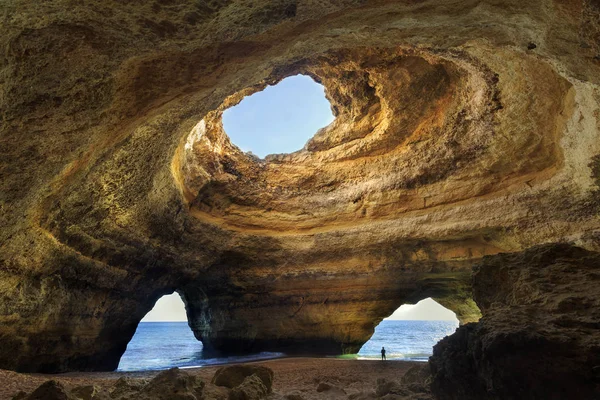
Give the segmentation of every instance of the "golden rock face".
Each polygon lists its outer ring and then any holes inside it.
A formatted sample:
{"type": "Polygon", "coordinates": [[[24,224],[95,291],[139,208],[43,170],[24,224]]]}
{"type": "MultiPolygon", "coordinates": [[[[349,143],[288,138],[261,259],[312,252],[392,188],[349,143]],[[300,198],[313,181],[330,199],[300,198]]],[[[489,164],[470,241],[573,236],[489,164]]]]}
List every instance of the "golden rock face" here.
{"type": "Polygon", "coordinates": [[[372,2],[350,1],[203,2],[167,1],[132,3],[54,1],[34,6],[22,0],[1,6],[3,59],[0,63],[0,172],[0,344],[14,348],[14,354],[0,354],[0,367],[28,371],[94,370],[115,368],[139,321],[161,295],[177,290],[186,303],[190,325],[207,350],[233,353],[264,349],[335,354],[356,351],[371,335],[376,324],[400,305],[430,296],[457,313],[461,322],[476,321],[481,315],[471,296],[471,266],[485,255],[521,251],[538,244],[568,241],[597,252],[600,113],[599,9],[592,1],[483,2],[397,1],[372,2]],[[297,152],[258,159],[234,147],[222,129],[221,112],[247,95],[299,72],[323,83],[337,118],[297,152]]]}

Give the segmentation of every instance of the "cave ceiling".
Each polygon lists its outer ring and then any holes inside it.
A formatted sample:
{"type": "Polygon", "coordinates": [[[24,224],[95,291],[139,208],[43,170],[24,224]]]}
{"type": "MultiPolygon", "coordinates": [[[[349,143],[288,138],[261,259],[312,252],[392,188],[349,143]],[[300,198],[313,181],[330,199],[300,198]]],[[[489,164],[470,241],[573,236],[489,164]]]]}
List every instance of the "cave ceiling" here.
{"type": "Polygon", "coordinates": [[[19,350],[19,357],[0,357],[0,367],[25,370],[113,369],[141,318],[161,295],[177,290],[185,299],[190,325],[208,349],[244,351],[275,347],[305,349],[311,346],[335,353],[355,351],[369,337],[377,323],[400,305],[430,296],[456,312],[461,322],[476,321],[480,315],[470,292],[471,266],[485,255],[521,251],[536,245],[566,241],[597,252],[600,247],[598,186],[600,177],[600,6],[595,1],[300,1],[168,1],[140,2],[53,1],[36,4],[17,0],[1,4],[0,111],[0,324],[0,341],[19,350]],[[306,74],[324,86],[336,120],[316,133],[300,151],[260,159],[235,147],[222,129],[221,112],[250,95],[295,74],[306,74]]]}

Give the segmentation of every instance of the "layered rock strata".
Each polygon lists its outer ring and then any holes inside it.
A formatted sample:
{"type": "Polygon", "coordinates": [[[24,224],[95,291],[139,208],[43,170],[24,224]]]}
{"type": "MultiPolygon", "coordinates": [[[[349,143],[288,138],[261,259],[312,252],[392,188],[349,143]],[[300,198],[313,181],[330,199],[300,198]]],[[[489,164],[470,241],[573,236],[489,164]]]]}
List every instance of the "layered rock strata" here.
{"type": "Polygon", "coordinates": [[[475,268],[473,279],[474,298],[484,314],[479,322],[465,325],[436,345],[430,363],[433,374],[432,388],[438,399],[591,399],[600,397],[600,269],[600,254],[564,244],[535,247],[524,252],[485,257],[475,268]]]}
{"type": "Polygon", "coordinates": [[[471,296],[471,267],[486,255],[520,251],[541,243],[567,241],[598,251],[599,103],[599,6],[593,1],[455,1],[255,1],[190,2],[177,0],[134,3],[57,0],[34,5],[22,0],[3,4],[0,73],[0,346],[13,351],[0,353],[0,367],[23,371],[114,370],[138,323],[160,296],[177,290],[185,301],[190,325],[207,350],[224,353],[270,350],[325,353],[355,352],[371,335],[376,324],[402,304],[430,297],[456,312],[462,322],[476,321],[481,315],[471,296]],[[258,159],[235,148],[222,129],[221,112],[250,94],[299,72],[323,83],[337,120],[317,133],[299,152],[258,159]]]}

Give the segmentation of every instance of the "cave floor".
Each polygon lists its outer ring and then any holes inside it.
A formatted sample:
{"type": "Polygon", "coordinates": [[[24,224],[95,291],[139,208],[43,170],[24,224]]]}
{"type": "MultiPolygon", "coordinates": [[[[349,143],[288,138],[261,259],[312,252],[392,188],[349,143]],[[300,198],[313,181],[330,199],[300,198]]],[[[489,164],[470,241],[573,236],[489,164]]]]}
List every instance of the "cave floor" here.
{"type": "MultiPolygon", "coordinates": [[[[292,393],[298,393],[305,399],[322,398],[323,394],[316,391],[319,382],[326,382],[343,389],[348,394],[375,389],[377,379],[382,378],[393,381],[399,381],[409,368],[423,363],[391,360],[384,362],[377,360],[351,360],[327,358],[312,358],[287,358],[256,362],[274,370],[275,376],[273,386],[274,396],[292,393]]],[[[9,400],[20,390],[30,393],[42,383],[51,379],[59,381],[69,388],[86,385],[95,385],[99,387],[111,387],[118,378],[125,377],[136,379],[150,379],[161,371],[125,372],[77,372],[61,374],[21,374],[5,370],[0,370],[0,400],[9,400]]],[[[208,384],[219,366],[206,367],[186,369],[186,372],[199,376],[208,384]]]]}

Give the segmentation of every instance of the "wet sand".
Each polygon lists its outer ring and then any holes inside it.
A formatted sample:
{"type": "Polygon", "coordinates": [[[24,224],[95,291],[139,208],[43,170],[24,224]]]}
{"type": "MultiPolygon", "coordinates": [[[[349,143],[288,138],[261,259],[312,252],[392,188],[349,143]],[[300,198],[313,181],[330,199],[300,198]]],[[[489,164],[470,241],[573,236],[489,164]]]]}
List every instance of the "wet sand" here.
{"type": "MultiPolygon", "coordinates": [[[[398,381],[410,367],[423,363],[405,361],[353,360],[330,358],[284,358],[264,361],[253,362],[273,369],[274,374],[273,393],[282,395],[292,393],[298,393],[308,400],[320,397],[316,390],[317,385],[321,382],[327,382],[345,390],[347,394],[374,389],[378,378],[384,378],[388,380],[398,381]]],[[[121,372],[104,372],[52,374],[21,374],[10,371],[0,370],[0,400],[10,400],[20,389],[29,393],[46,381],[52,379],[59,381],[69,388],[84,385],[95,385],[101,387],[111,387],[120,377],[141,378],[150,379],[161,371],[121,372]]],[[[198,376],[208,383],[221,365],[185,369],[185,371],[198,376]]]]}

